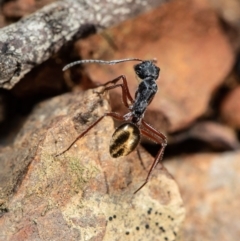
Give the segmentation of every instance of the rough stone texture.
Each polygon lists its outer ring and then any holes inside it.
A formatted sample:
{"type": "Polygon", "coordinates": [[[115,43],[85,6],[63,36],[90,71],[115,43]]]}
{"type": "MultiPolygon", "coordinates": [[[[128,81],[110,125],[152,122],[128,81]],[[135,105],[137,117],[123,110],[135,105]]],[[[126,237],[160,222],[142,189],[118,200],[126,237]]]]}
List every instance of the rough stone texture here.
{"type": "Polygon", "coordinates": [[[116,159],[111,158],[108,151],[110,138],[114,130],[112,118],[106,118],[75,144],[71,149],[61,156],[54,156],[66,148],[74,139],[81,132],[101,115],[109,110],[106,97],[102,99],[96,89],[83,92],[78,92],[57,97],[39,104],[24,124],[13,145],[1,150],[0,159],[2,168],[0,172],[0,185],[1,189],[0,208],[2,215],[0,219],[0,240],[108,240],[169,240],[174,241],[179,235],[179,228],[184,218],[184,207],[176,183],[167,171],[156,169],[149,183],[135,195],[133,193],[142,183],[153,160],[143,149],[139,148],[127,157],[116,159]]]}
{"type": "Polygon", "coordinates": [[[240,213],[240,187],[240,152],[227,152],[223,154],[202,154],[178,157],[179,158],[174,158],[166,164],[167,168],[173,175],[177,181],[183,198],[186,209],[186,219],[183,226],[183,233],[182,240],[187,241],[200,241],[204,240],[211,241],[217,240],[228,241],[238,240],[240,235],[240,225],[239,221],[240,213]]]}
{"type": "MultiPolygon", "coordinates": [[[[85,41],[80,41],[78,51],[83,59],[93,58],[96,59],[117,59],[129,57],[136,57],[144,59],[150,59],[157,58],[157,64],[161,69],[160,78],[158,82],[159,88],[159,92],[149,108],[146,118],[151,119],[151,123],[159,129],[165,129],[169,131],[174,131],[179,130],[187,126],[206,111],[212,94],[222,82],[231,69],[234,61],[234,55],[226,35],[223,31],[216,14],[205,1],[172,1],[149,13],[140,17],[132,22],[128,22],[107,32],[111,37],[114,44],[117,48],[117,51],[110,51],[109,44],[105,41],[99,41],[101,37],[91,38],[85,41]]],[[[88,72],[92,79],[98,82],[104,82],[122,74],[127,76],[130,88],[133,94],[136,87],[135,75],[131,63],[127,63],[114,66],[90,65],[86,65],[88,72]]],[[[114,105],[115,110],[121,109],[122,104],[118,102],[115,93],[113,93],[114,105]]]]}
{"type": "Polygon", "coordinates": [[[222,105],[221,106],[221,115],[223,119],[227,124],[232,126],[238,129],[240,129],[240,98],[239,100],[240,92],[240,87],[237,87],[230,92],[223,101],[222,105]]]}

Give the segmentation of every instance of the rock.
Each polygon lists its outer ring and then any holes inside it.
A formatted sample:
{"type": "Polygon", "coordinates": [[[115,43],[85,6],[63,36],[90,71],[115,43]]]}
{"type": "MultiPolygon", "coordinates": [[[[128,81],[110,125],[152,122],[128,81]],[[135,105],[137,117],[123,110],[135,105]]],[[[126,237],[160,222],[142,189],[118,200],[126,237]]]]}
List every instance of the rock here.
{"type": "Polygon", "coordinates": [[[240,129],[240,102],[239,98],[240,92],[240,87],[236,87],[238,88],[233,89],[225,98],[222,103],[221,108],[220,106],[221,111],[221,115],[224,121],[229,125],[238,129],[240,129]]]}
{"type": "Polygon", "coordinates": [[[194,140],[198,140],[204,142],[207,147],[206,149],[209,150],[221,151],[232,150],[237,150],[240,148],[240,144],[236,134],[234,130],[228,126],[223,125],[212,121],[199,121],[187,130],[172,136],[169,141],[170,144],[179,144],[184,142],[185,141],[194,140]]]}
{"type": "Polygon", "coordinates": [[[213,154],[203,154],[187,155],[180,157],[174,158],[166,164],[167,168],[174,177],[178,184],[183,198],[186,209],[186,219],[183,226],[182,235],[182,240],[187,241],[199,241],[206,240],[210,241],[215,240],[227,241],[238,240],[240,233],[240,226],[239,222],[240,210],[240,206],[239,202],[240,196],[240,152],[225,152],[227,153],[213,154]]]}
{"type": "Polygon", "coordinates": [[[209,1],[221,17],[221,18],[229,24],[239,29],[240,17],[240,5],[239,1],[235,0],[209,0],[209,1]]]}
{"type": "Polygon", "coordinates": [[[153,158],[140,147],[128,156],[116,159],[111,158],[109,151],[109,142],[114,129],[112,118],[105,118],[82,138],[80,138],[65,154],[55,156],[67,148],[79,134],[106,112],[109,108],[106,96],[103,98],[98,92],[102,89],[85,91],[64,95],[42,102],[37,106],[24,124],[13,145],[1,150],[0,159],[2,168],[0,172],[0,208],[2,216],[0,220],[0,239],[5,240],[123,240],[175,240],[185,214],[182,201],[176,184],[172,177],[167,171],[156,168],[149,182],[136,194],[132,194],[144,181],[153,158]]]}

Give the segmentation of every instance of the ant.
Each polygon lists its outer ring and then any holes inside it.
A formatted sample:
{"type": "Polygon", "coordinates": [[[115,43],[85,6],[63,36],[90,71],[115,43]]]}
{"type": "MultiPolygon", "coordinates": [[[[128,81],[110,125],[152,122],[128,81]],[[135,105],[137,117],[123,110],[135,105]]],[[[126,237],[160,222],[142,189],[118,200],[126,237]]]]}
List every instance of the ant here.
{"type": "Polygon", "coordinates": [[[67,149],[56,155],[57,157],[70,149],[78,139],[82,138],[87,133],[105,117],[109,116],[119,121],[125,122],[119,126],[113,133],[109,148],[110,154],[113,158],[117,158],[121,156],[125,156],[132,152],[138,145],[142,135],[161,145],[161,147],[157,154],[153,163],[151,166],[145,181],[134,193],[136,193],[147,184],[152,172],[159,162],[162,170],[164,168],[161,162],[163,157],[164,151],[167,144],[167,140],[166,136],[149,125],[143,118],[146,110],[148,106],[152,101],[158,89],[156,82],[159,76],[160,68],[155,65],[153,61],[148,60],[144,61],[136,58],[127,58],[129,59],[124,59],[108,61],[100,60],[81,60],[70,63],[63,68],[63,71],[75,65],[85,63],[92,63],[107,64],[111,65],[123,62],[132,61],[139,61],[140,63],[134,66],[134,70],[139,81],[139,85],[135,95],[135,99],[133,99],[129,91],[126,77],[122,75],[114,79],[103,84],[104,88],[101,93],[118,87],[122,87],[122,99],[123,103],[129,110],[128,114],[123,115],[113,112],[106,113],[93,123],[72,142],[67,149]],[[116,83],[120,80],[124,81],[119,84],[116,83]]]}

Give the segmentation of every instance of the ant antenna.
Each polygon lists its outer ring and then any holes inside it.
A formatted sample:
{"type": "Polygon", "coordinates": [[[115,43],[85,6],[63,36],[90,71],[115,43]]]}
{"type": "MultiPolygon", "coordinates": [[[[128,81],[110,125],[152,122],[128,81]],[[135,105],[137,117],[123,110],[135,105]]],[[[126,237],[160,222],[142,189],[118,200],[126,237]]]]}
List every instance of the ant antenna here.
{"type": "Polygon", "coordinates": [[[112,65],[124,62],[131,61],[138,61],[143,62],[143,60],[136,58],[129,58],[125,59],[115,60],[110,61],[98,60],[91,59],[87,60],[81,60],[73,62],[67,65],[63,68],[63,72],[64,71],[72,67],[73,66],[84,63],[94,63],[105,64],[112,65]]]}

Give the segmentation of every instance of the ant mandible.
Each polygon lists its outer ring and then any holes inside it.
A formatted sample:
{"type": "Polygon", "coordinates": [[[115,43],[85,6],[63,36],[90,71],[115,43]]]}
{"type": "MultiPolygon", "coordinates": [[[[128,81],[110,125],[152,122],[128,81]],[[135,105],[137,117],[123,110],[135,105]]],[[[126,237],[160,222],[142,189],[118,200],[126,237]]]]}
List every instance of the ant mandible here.
{"type": "Polygon", "coordinates": [[[161,162],[164,154],[164,150],[167,144],[167,140],[166,136],[152,127],[143,119],[146,109],[153,99],[158,89],[156,82],[159,76],[160,68],[155,65],[153,61],[145,61],[135,58],[108,61],[98,60],[81,60],[70,63],[63,68],[63,71],[75,65],[85,63],[92,63],[107,64],[111,65],[123,62],[132,61],[138,61],[142,62],[134,66],[134,68],[139,84],[138,88],[135,94],[135,99],[132,98],[128,86],[126,77],[122,75],[102,85],[106,88],[101,93],[118,87],[122,87],[122,99],[123,103],[129,110],[128,114],[123,115],[113,112],[106,113],[93,123],[72,142],[67,149],[56,155],[57,156],[61,155],[71,148],[77,140],[81,138],[103,119],[104,117],[109,116],[119,121],[124,121],[124,123],[117,128],[113,134],[112,137],[109,150],[112,157],[117,158],[121,156],[125,156],[132,152],[136,148],[140,141],[141,135],[143,135],[155,142],[161,145],[160,149],[157,154],[153,163],[151,166],[145,181],[133,194],[137,193],[148,181],[152,172],[159,162],[162,170],[164,168],[161,162]],[[123,83],[117,84],[117,82],[122,79],[123,83]]]}

